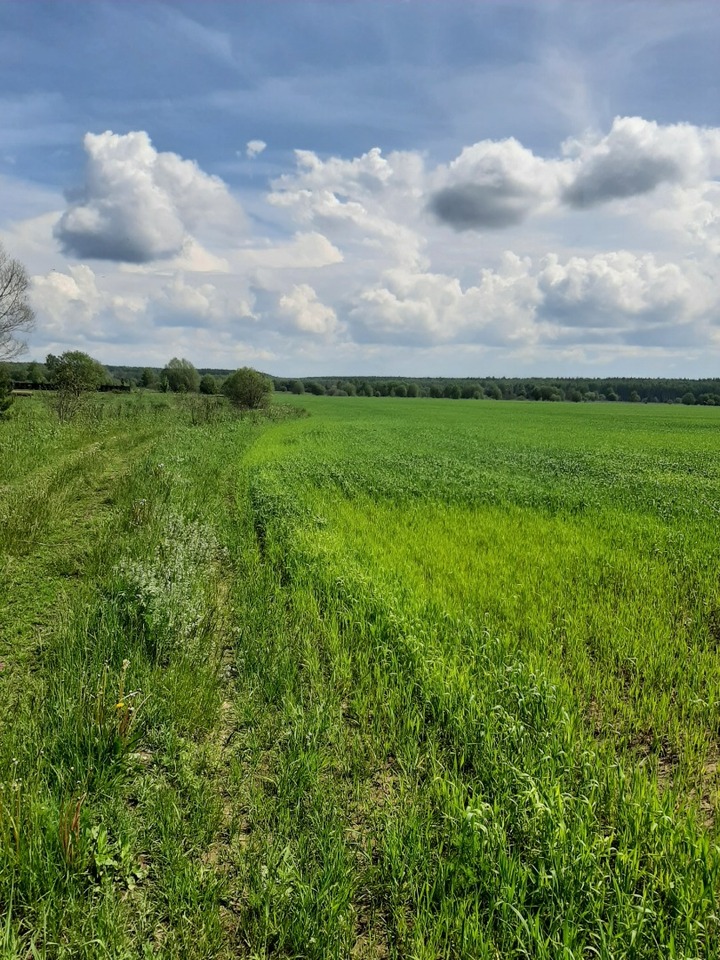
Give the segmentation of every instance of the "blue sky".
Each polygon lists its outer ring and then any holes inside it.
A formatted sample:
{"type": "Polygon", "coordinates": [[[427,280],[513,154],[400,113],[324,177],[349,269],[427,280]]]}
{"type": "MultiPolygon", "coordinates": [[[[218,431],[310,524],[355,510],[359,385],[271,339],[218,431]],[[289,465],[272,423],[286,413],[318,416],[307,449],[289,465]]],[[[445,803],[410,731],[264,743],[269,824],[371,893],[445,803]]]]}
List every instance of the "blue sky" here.
{"type": "Polygon", "coordinates": [[[424,0],[306,3],[295,0],[255,2],[0,2],[0,240],[31,272],[37,321],[27,356],[80,348],[109,363],[163,364],[176,354],[203,366],[255,365],[278,374],[357,373],[476,375],[579,374],[707,375],[717,373],[720,345],[720,8],[715,2],[488,2],[424,0]]]}

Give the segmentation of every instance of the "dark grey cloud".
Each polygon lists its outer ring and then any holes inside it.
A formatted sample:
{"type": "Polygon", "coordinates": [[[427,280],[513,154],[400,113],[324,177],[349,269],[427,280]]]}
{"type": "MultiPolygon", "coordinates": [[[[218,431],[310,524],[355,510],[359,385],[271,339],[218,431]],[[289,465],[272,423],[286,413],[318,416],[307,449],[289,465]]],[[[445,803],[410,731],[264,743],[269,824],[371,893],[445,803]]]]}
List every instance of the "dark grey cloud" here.
{"type": "Polygon", "coordinates": [[[525,219],[536,201],[533,194],[522,185],[506,182],[498,184],[482,184],[467,182],[440,189],[431,196],[428,206],[432,213],[442,222],[459,231],[470,230],[501,229],[519,224],[525,219]]]}
{"type": "Polygon", "coordinates": [[[562,200],[568,205],[577,209],[585,209],[615,199],[621,199],[649,193],[662,183],[674,183],[682,181],[684,172],[679,162],[672,158],[620,152],[612,153],[593,159],[581,168],[577,176],[562,192],[562,200]]]}
{"type": "Polygon", "coordinates": [[[84,260],[90,259],[141,264],[175,255],[181,250],[183,236],[170,238],[171,242],[164,245],[158,243],[156,239],[146,236],[129,224],[120,222],[123,218],[111,215],[106,217],[94,227],[74,224],[72,217],[65,213],[54,229],[54,234],[64,254],[84,260]]]}

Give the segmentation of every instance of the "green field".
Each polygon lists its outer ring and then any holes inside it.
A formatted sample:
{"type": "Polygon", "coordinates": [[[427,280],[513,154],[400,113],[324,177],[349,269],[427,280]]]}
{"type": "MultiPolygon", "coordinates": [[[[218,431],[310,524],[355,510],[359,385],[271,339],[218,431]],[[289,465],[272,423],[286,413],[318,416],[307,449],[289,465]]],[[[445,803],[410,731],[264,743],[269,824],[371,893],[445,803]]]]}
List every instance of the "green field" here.
{"type": "Polygon", "coordinates": [[[0,944],[7,957],[609,958],[720,957],[720,853],[717,822],[720,745],[720,411],[695,406],[519,403],[363,398],[281,397],[270,416],[240,418],[220,406],[149,393],[105,398],[74,423],[59,425],[38,398],[18,400],[15,418],[0,425],[0,722],[0,944]]]}

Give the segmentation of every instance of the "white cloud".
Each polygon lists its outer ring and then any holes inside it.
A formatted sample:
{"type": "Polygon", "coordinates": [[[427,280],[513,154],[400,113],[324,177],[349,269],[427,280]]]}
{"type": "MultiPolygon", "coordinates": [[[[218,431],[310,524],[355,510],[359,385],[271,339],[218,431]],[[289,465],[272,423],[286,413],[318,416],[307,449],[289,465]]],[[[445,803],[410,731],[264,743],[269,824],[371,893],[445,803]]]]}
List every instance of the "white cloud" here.
{"type": "Polygon", "coordinates": [[[429,199],[429,207],[438,219],[457,230],[495,230],[519,224],[546,199],[551,199],[557,189],[559,165],[539,158],[513,138],[498,142],[486,140],[465,148],[448,166],[439,168],[433,178],[434,188],[429,199]]]}
{"type": "Polygon", "coordinates": [[[355,336],[362,341],[412,344],[477,343],[491,345],[532,340],[535,336],[533,321],[535,304],[538,298],[535,281],[529,275],[530,264],[509,253],[504,256],[500,271],[483,270],[478,283],[464,288],[456,277],[432,273],[415,273],[399,268],[386,271],[379,284],[360,292],[350,309],[349,316],[355,336]]]}
{"type": "Polygon", "coordinates": [[[262,140],[254,139],[248,141],[246,145],[246,156],[251,159],[253,159],[260,155],[266,148],[267,144],[262,140]]]}
{"type": "Polygon", "coordinates": [[[309,284],[301,284],[293,287],[290,293],[283,295],[279,301],[279,308],[282,314],[290,318],[293,325],[297,330],[314,335],[328,336],[334,333],[338,327],[337,317],[334,309],[320,302],[314,289],[309,284]]]}
{"type": "Polygon", "coordinates": [[[663,183],[696,183],[720,171],[720,130],[703,128],[688,124],[662,125],[637,117],[616,117],[607,136],[567,141],[564,147],[566,155],[574,157],[575,174],[563,191],[563,200],[574,208],[587,208],[616,199],[639,196],[650,192],[663,183]]]}
{"type": "Polygon", "coordinates": [[[88,133],[84,139],[87,161],[84,186],[72,199],[57,224],[55,233],[65,253],[82,258],[143,263],[180,254],[189,235],[197,230],[221,227],[235,233],[243,224],[243,214],[221,179],[205,174],[194,162],[183,159],[176,154],[156,151],[146,132],[135,132],[120,136],[108,131],[98,135],[88,133]]]}
{"type": "Polygon", "coordinates": [[[617,251],[588,258],[574,257],[562,264],[556,255],[547,256],[537,276],[538,288],[542,296],[541,314],[563,325],[580,328],[598,326],[608,331],[615,327],[626,325],[630,320],[648,320],[655,324],[681,322],[707,308],[708,304],[694,270],[687,264],[684,270],[678,263],[658,264],[652,254],[637,256],[627,251],[617,251]]]}
{"type": "Polygon", "coordinates": [[[235,260],[238,266],[262,268],[266,271],[282,271],[292,269],[317,269],[343,262],[344,257],[341,251],[322,234],[313,232],[297,232],[289,243],[270,243],[263,247],[252,247],[246,248],[236,254],[235,260]]]}
{"type": "Polygon", "coordinates": [[[423,162],[419,155],[411,153],[392,153],[385,159],[377,147],[360,157],[349,160],[333,157],[324,161],[311,151],[296,151],[297,171],[275,179],[268,199],[275,207],[288,210],[297,222],[314,226],[342,248],[353,250],[355,259],[387,261],[388,257],[407,265],[421,263],[424,240],[416,229],[421,206],[423,183],[423,162]]]}
{"type": "Polygon", "coordinates": [[[274,372],[296,372],[300,362],[327,369],[376,369],[391,358],[409,373],[415,356],[429,372],[435,356],[452,372],[451,357],[464,372],[481,357],[502,357],[501,374],[554,356],[567,370],[583,356],[630,358],[648,351],[705,352],[720,359],[720,202],[718,130],[624,118],[615,121],[607,133],[566,142],[556,153],[542,158],[516,140],[482,141],[464,148],[452,162],[433,167],[419,152],[382,153],[377,147],[355,158],[327,157],[298,150],[294,168],[273,181],[264,209],[258,200],[252,208],[258,219],[241,237],[235,228],[239,208],[226,185],[177,155],[157,153],[146,134],[88,137],[88,171],[83,195],[69,205],[57,230],[98,252],[97,243],[131,245],[135,257],[96,268],[65,262],[52,251],[51,225],[58,198],[38,196],[31,218],[3,223],[2,239],[10,251],[26,255],[36,277],[34,295],[39,323],[33,344],[64,343],[104,356],[106,350],[146,343],[149,359],[183,353],[201,364],[232,365],[224,359],[234,341],[274,362],[274,372]],[[84,219],[95,226],[82,235],[84,219]]]}

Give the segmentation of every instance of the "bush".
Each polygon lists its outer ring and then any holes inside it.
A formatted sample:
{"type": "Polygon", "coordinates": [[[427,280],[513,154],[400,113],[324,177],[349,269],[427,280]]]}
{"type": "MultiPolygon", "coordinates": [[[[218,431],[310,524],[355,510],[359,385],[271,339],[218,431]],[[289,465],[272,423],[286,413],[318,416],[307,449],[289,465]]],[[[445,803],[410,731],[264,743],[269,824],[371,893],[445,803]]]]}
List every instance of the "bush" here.
{"type": "Polygon", "coordinates": [[[51,354],[45,360],[51,383],[57,391],[54,400],[54,409],[60,420],[65,422],[73,419],[81,408],[88,393],[96,391],[98,387],[109,380],[107,371],[104,366],[84,352],[78,351],[67,351],[58,357],[51,354]]]}
{"type": "Polygon", "coordinates": [[[253,409],[262,408],[268,404],[273,388],[272,382],[268,377],[249,367],[245,367],[238,370],[227,378],[222,387],[223,392],[233,404],[242,408],[253,409]]]}
{"type": "Polygon", "coordinates": [[[217,383],[215,377],[209,374],[205,374],[200,381],[199,388],[200,393],[206,395],[213,395],[217,393],[217,383]]]}
{"type": "Polygon", "coordinates": [[[200,375],[192,363],[185,359],[173,358],[164,369],[161,376],[161,380],[166,382],[170,391],[175,392],[198,392],[200,384],[200,375]]]}

